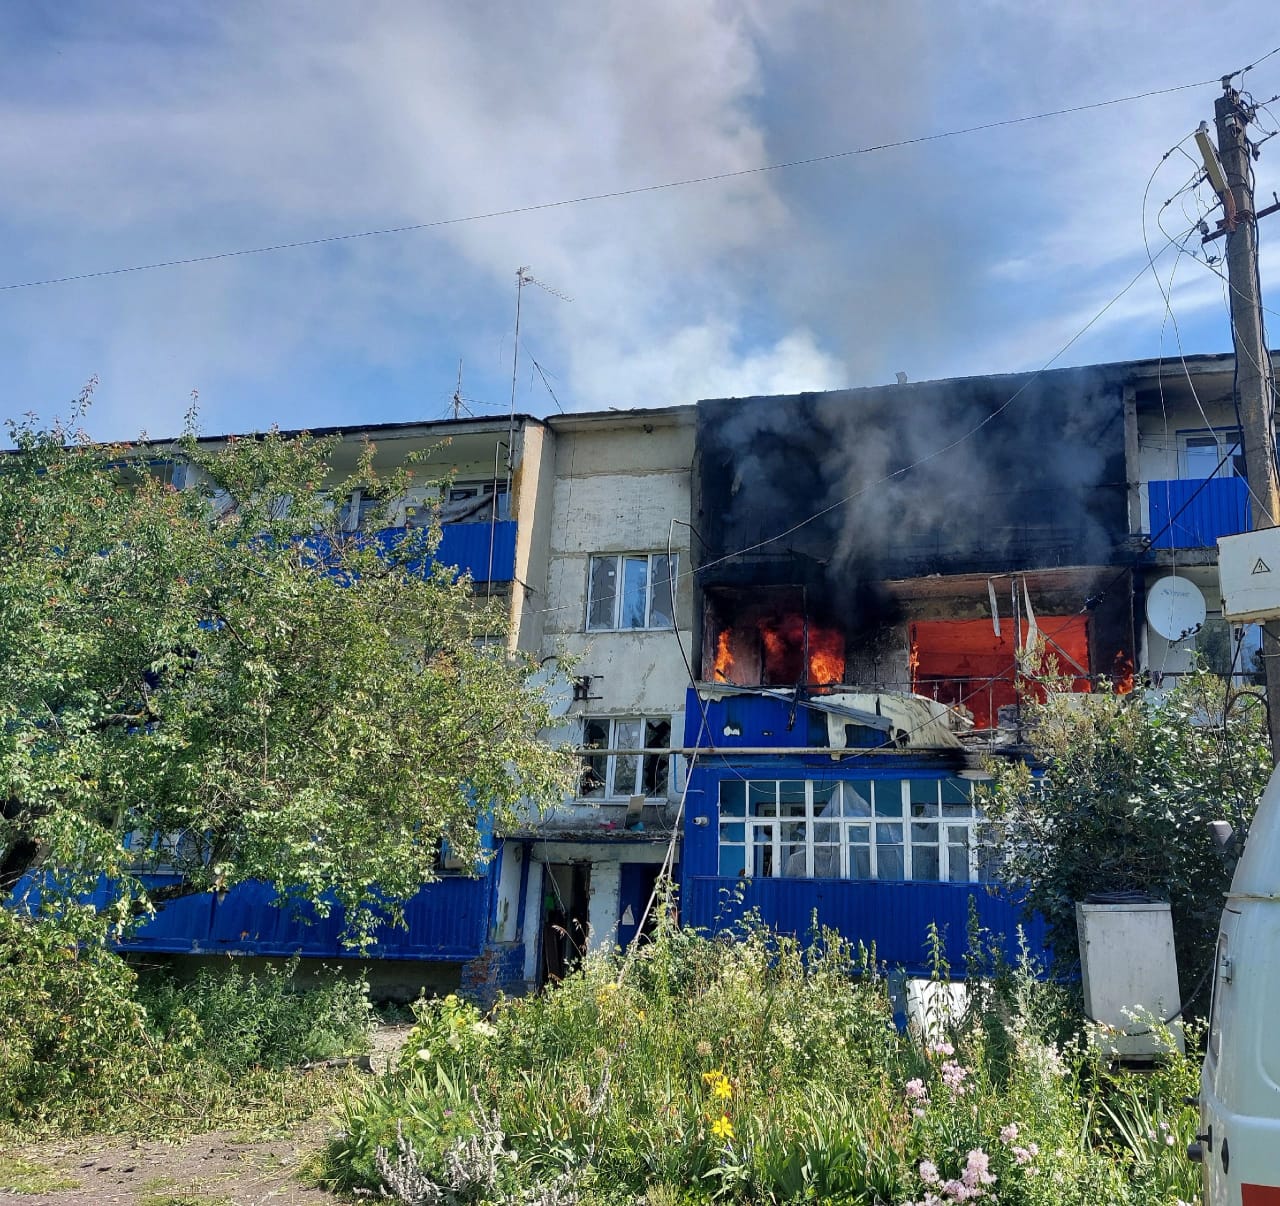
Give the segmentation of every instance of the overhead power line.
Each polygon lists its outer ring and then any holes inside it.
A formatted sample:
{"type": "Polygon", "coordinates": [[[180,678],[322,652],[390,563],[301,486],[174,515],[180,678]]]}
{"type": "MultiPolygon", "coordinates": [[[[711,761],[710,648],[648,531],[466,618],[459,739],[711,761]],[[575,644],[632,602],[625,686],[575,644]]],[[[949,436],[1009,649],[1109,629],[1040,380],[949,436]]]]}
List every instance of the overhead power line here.
{"type": "Polygon", "coordinates": [[[114,276],[165,269],[452,226],[670,190],[823,163],[932,142],[1157,97],[1218,83],[1215,78],[1072,106],[813,156],[769,164],[590,194],[448,218],[284,242],[25,281],[0,285],[0,291],[51,286],[114,276]]]}

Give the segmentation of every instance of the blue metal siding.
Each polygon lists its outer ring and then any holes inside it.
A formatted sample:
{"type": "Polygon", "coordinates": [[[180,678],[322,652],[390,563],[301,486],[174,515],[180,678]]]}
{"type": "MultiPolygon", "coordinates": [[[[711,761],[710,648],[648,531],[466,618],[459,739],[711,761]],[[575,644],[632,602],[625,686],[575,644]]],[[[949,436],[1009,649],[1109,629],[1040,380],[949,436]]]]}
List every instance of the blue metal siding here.
{"type": "Polygon", "coordinates": [[[1246,481],[1239,477],[1224,477],[1205,480],[1153,480],[1148,483],[1150,532],[1155,536],[1151,547],[1165,549],[1213,547],[1220,536],[1237,534],[1251,529],[1251,512],[1246,481]]]}
{"type": "Polygon", "coordinates": [[[342,944],[343,912],[336,906],[327,918],[319,918],[309,906],[295,909],[276,907],[274,889],[261,882],[246,882],[233,887],[220,902],[211,892],[182,898],[167,905],[122,946],[125,950],[208,954],[213,953],[340,958],[359,954],[371,958],[459,961],[474,958],[482,952],[487,937],[493,879],[486,877],[448,877],[424,886],[404,907],[406,927],[380,926],[368,951],[361,952],[342,944]]]}
{"type": "Polygon", "coordinates": [[[789,733],[790,703],[765,697],[735,696],[706,703],[712,737],[699,736],[703,721],[692,691],[686,703],[686,743],[691,746],[714,744],[725,752],[704,756],[690,769],[682,847],[681,910],[683,924],[713,932],[730,928],[748,910],[756,910],[763,924],[776,931],[806,937],[817,924],[835,929],[852,942],[875,943],[878,960],[905,968],[912,974],[928,974],[928,925],[934,921],[944,933],[946,955],[953,974],[963,974],[970,900],[975,902],[980,923],[1002,942],[1010,960],[1018,957],[1018,927],[1022,925],[1031,951],[1039,956],[1044,950],[1045,926],[1040,916],[1027,917],[1007,889],[976,883],[785,878],[738,879],[719,875],[720,784],[732,779],[893,780],[945,780],[956,775],[955,758],[933,750],[891,753],[872,750],[838,762],[823,754],[744,755],[722,745],[794,747],[808,745],[800,718],[789,733]],[[740,731],[721,736],[724,727],[740,731]]]}
{"type": "MultiPolygon", "coordinates": [[[[685,715],[685,746],[714,747],[718,749],[759,746],[798,748],[826,745],[828,738],[827,716],[822,712],[771,696],[731,694],[721,698],[700,701],[695,690],[688,688],[685,715]],[[704,709],[709,732],[703,734],[703,717],[704,709]]],[[[862,747],[879,747],[888,743],[885,732],[850,723],[852,744],[862,747]]]]}
{"type": "Polygon", "coordinates": [[[1046,930],[1040,917],[1025,920],[1017,903],[1004,894],[994,895],[986,884],[968,884],[771,878],[743,880],[712,876],[691,876],[684,880],[681,908],[683,924],[715,933],[731,928],[749,910],[756,910],[768,928],[804,939],[813,932],[815,916],[818,924],[838,931],[848,940],[874,946],[877,960],[916,975],[929,975],[928,925],[933,921],[943,933],[945,954],[953,975],[964,974],[970,899],[975,902],[980,923],[995,936],[1002,936],[1006,957],[1012,962],[1018,958],[1017,927],[1022,925],[1031,951],[1042,955],[1046,930]]]}
{"type": "MultiPolygon", "coordinates": [[[[434,560],[437,564],[454,566],[478,582],[499,582],[513,580],[514,572],[517,520],[507,520],[490,523],[468,523],[446,524],[442,526],[440,542],[436,550],[434,560]]],[[[406,535],[406,528],[382,528],[371,536],[383,549],[389,550],[406,535]]],[[[409,561],[409,566],[416,566],[416,562],[409,561]]]]}
{"type": "Polygon", "coordinates": [[[453,565],[470,574],[474,581],[506,582],[514,579],[514,570],[517,523],[514,519],[491,523],[464,523],[443,525],[441,541],[436,553],[436,560],[442,564],[453,565]]]}

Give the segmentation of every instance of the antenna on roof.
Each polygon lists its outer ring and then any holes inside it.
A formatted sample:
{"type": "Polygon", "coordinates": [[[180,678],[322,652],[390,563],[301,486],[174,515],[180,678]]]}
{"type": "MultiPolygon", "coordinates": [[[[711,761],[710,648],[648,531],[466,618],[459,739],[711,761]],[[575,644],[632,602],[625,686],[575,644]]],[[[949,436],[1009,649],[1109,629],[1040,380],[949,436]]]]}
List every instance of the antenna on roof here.
{"type": "Polygon", "coordinates": [[[506,458],[508,491],[510,490],[513,462],[513,454],[520,328],[523,287],[527,284],[533,284],[563,301],[572,302],[572,298],[543,282],[533,277],[528,266],[521,266],[516,269],[517,285],[517,300],[513,346],[513,359],[509,427],[506,458]]]}
{"type": "Polygon", "coordinates": [[[463,365],[463,361],[460,357],[458,367],[457,382],[451,401],[454,421],[458,420],[464,411],[470,417],[474,417],[474,414],[466,404],[461,393],[463,365]]]}

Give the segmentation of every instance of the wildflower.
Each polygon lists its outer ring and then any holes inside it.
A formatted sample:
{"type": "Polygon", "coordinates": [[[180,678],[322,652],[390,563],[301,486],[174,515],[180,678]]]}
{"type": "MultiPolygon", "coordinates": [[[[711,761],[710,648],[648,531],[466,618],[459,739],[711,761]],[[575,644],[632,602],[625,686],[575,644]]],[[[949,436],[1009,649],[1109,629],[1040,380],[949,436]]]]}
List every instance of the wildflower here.
{"type": "Polygon", "coordinates": [[[1012,1122],[1001,1129],[999,1136],[1001,1142],[1007,1145],[1011,1144],[1017,1139],[1018,1133],[1018,1126],[1016,1122],[1012,1122]]]}
{"type": "Polygon", "coordinates": [[[918,1172],[922,1182],[926,1185],[934,1186],[940,1183],[940,1177],[936,1165],[932,1162],[928,1160],[923,1160],[918,1167],[918,1172]]]}
{"type": "Polygon", "coordinates": [[[940,1041],[930,1044],[927,1048],[927,1054],[949,1057],[955,1054],[953,1045],[945,1041],[940,1041]]]}
{"type": "Polygon", "coordinates": [[[726,1141],[731,1141],[734,1137],[734,1132],[732,1124],[726,1115],[722,1114],[720,1118],[713,1122],[711,1129],[713,1135],[726,1141]]]}
{"type": "Polygon", "coordinates": [[[732,1097],[732,1088],[731,1083],[721,1069],[709,1072],[703,1073],[702,1078],[704,1083],[708,1088],[712,1096],[723,1100],[727,1100],[732,1097]]]}
{"type": "Polygon", "coordinates": [[[981,1186],[993,1184],[996,1180],[996,1176],[989,1171],[989,1156],[982,1148],[970,1150],[967,1154],[966,1166],[961,1178],[965,1186],[971,1191],[981,1186]]]}
{"type": "Polygon", "coordinates": [[[643,1024],[646,1020],[646,1012],[643,1010],[637,1010],[636,1015],[637,1020],[643,1024]]]}
{"type": "Polygon", "coordinates": [[[944,1083],[954,1096],[963,1096],[967,1090],[963,1083],[969,1074],[967,1069],[954,1060],[947,1060],[942,1064],[941,1075],[944,1083]]]}
{"type": "Polygon", "coordinates": [[[919,1078],[914,1078],[905,1084],[905,1093],[908,1099],[916,1101],[924,1101],[928,1099],[928,1093],[923,1081],[919,1078]]]}
{"type": "Polygon", "coordinates": [[[695,1050],[697,1055],[701,1058],[708,1058],[712,1053],[712,1047],[707,1041],[703,1040],[697,1044],[695,1050]]]}

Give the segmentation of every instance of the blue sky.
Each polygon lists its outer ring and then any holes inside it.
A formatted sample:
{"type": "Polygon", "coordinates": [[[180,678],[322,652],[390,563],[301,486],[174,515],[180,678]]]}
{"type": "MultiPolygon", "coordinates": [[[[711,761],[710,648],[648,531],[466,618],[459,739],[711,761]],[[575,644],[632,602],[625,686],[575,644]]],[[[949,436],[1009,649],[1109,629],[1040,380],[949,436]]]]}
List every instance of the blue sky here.
{"type": "MultiPolygon", "coordinates": [[[[568,0],[534,5],[364,2],[70,3],[0,7],[0,285],[514,207],[797,159],[1220,77],[1280,44],[1280,23],[1264,29],[1257,5],[974,0],[969,4],[722,0],[568,0]]],[[[505,413],[510,400],[516,266],[573,299],[525,289],[516,406],[541,415],[556,405],[530,363],[536,357],[566,410],[668,405],[705,397],[802,390],[1041,367],[1145,264],[1143,192],[1156,169],[1144,220],[1153,252],[1167,246],[1154,217],[1195,170],[1181,152],[1161,157],[1212,113],[1216,83],[1147,100],[783,171],[422,231],[43,287],[0,290],[0,359],[6,367],[6,415],[56,413],[96,375],[91,431],[103,439],[174,433],[195,389],[206,432],[443,418],[463,360],[463,392],[475,414],[505,413]]],[[[1159,287],[1148,273],[1059,364],[1177,354],[1159,287]]],[[[1222,282],[1188,256],[1160,259],[1187,352],[1229,349],[1222,282]]],[[[1166,210],[1164,226],[1179,235],[1210,199],[1203,186],[1166,210]]],[[[1280,216],[1263,228],[1263,285],[1280,280],[1280,216]]],[[[1246,77],[1258,100],[1280,93],[1280,54],[1246,77]]],[[[1280,141],[1266,146],[1257,170],[1261,196],[1280,186],[1280,141]]]]}

